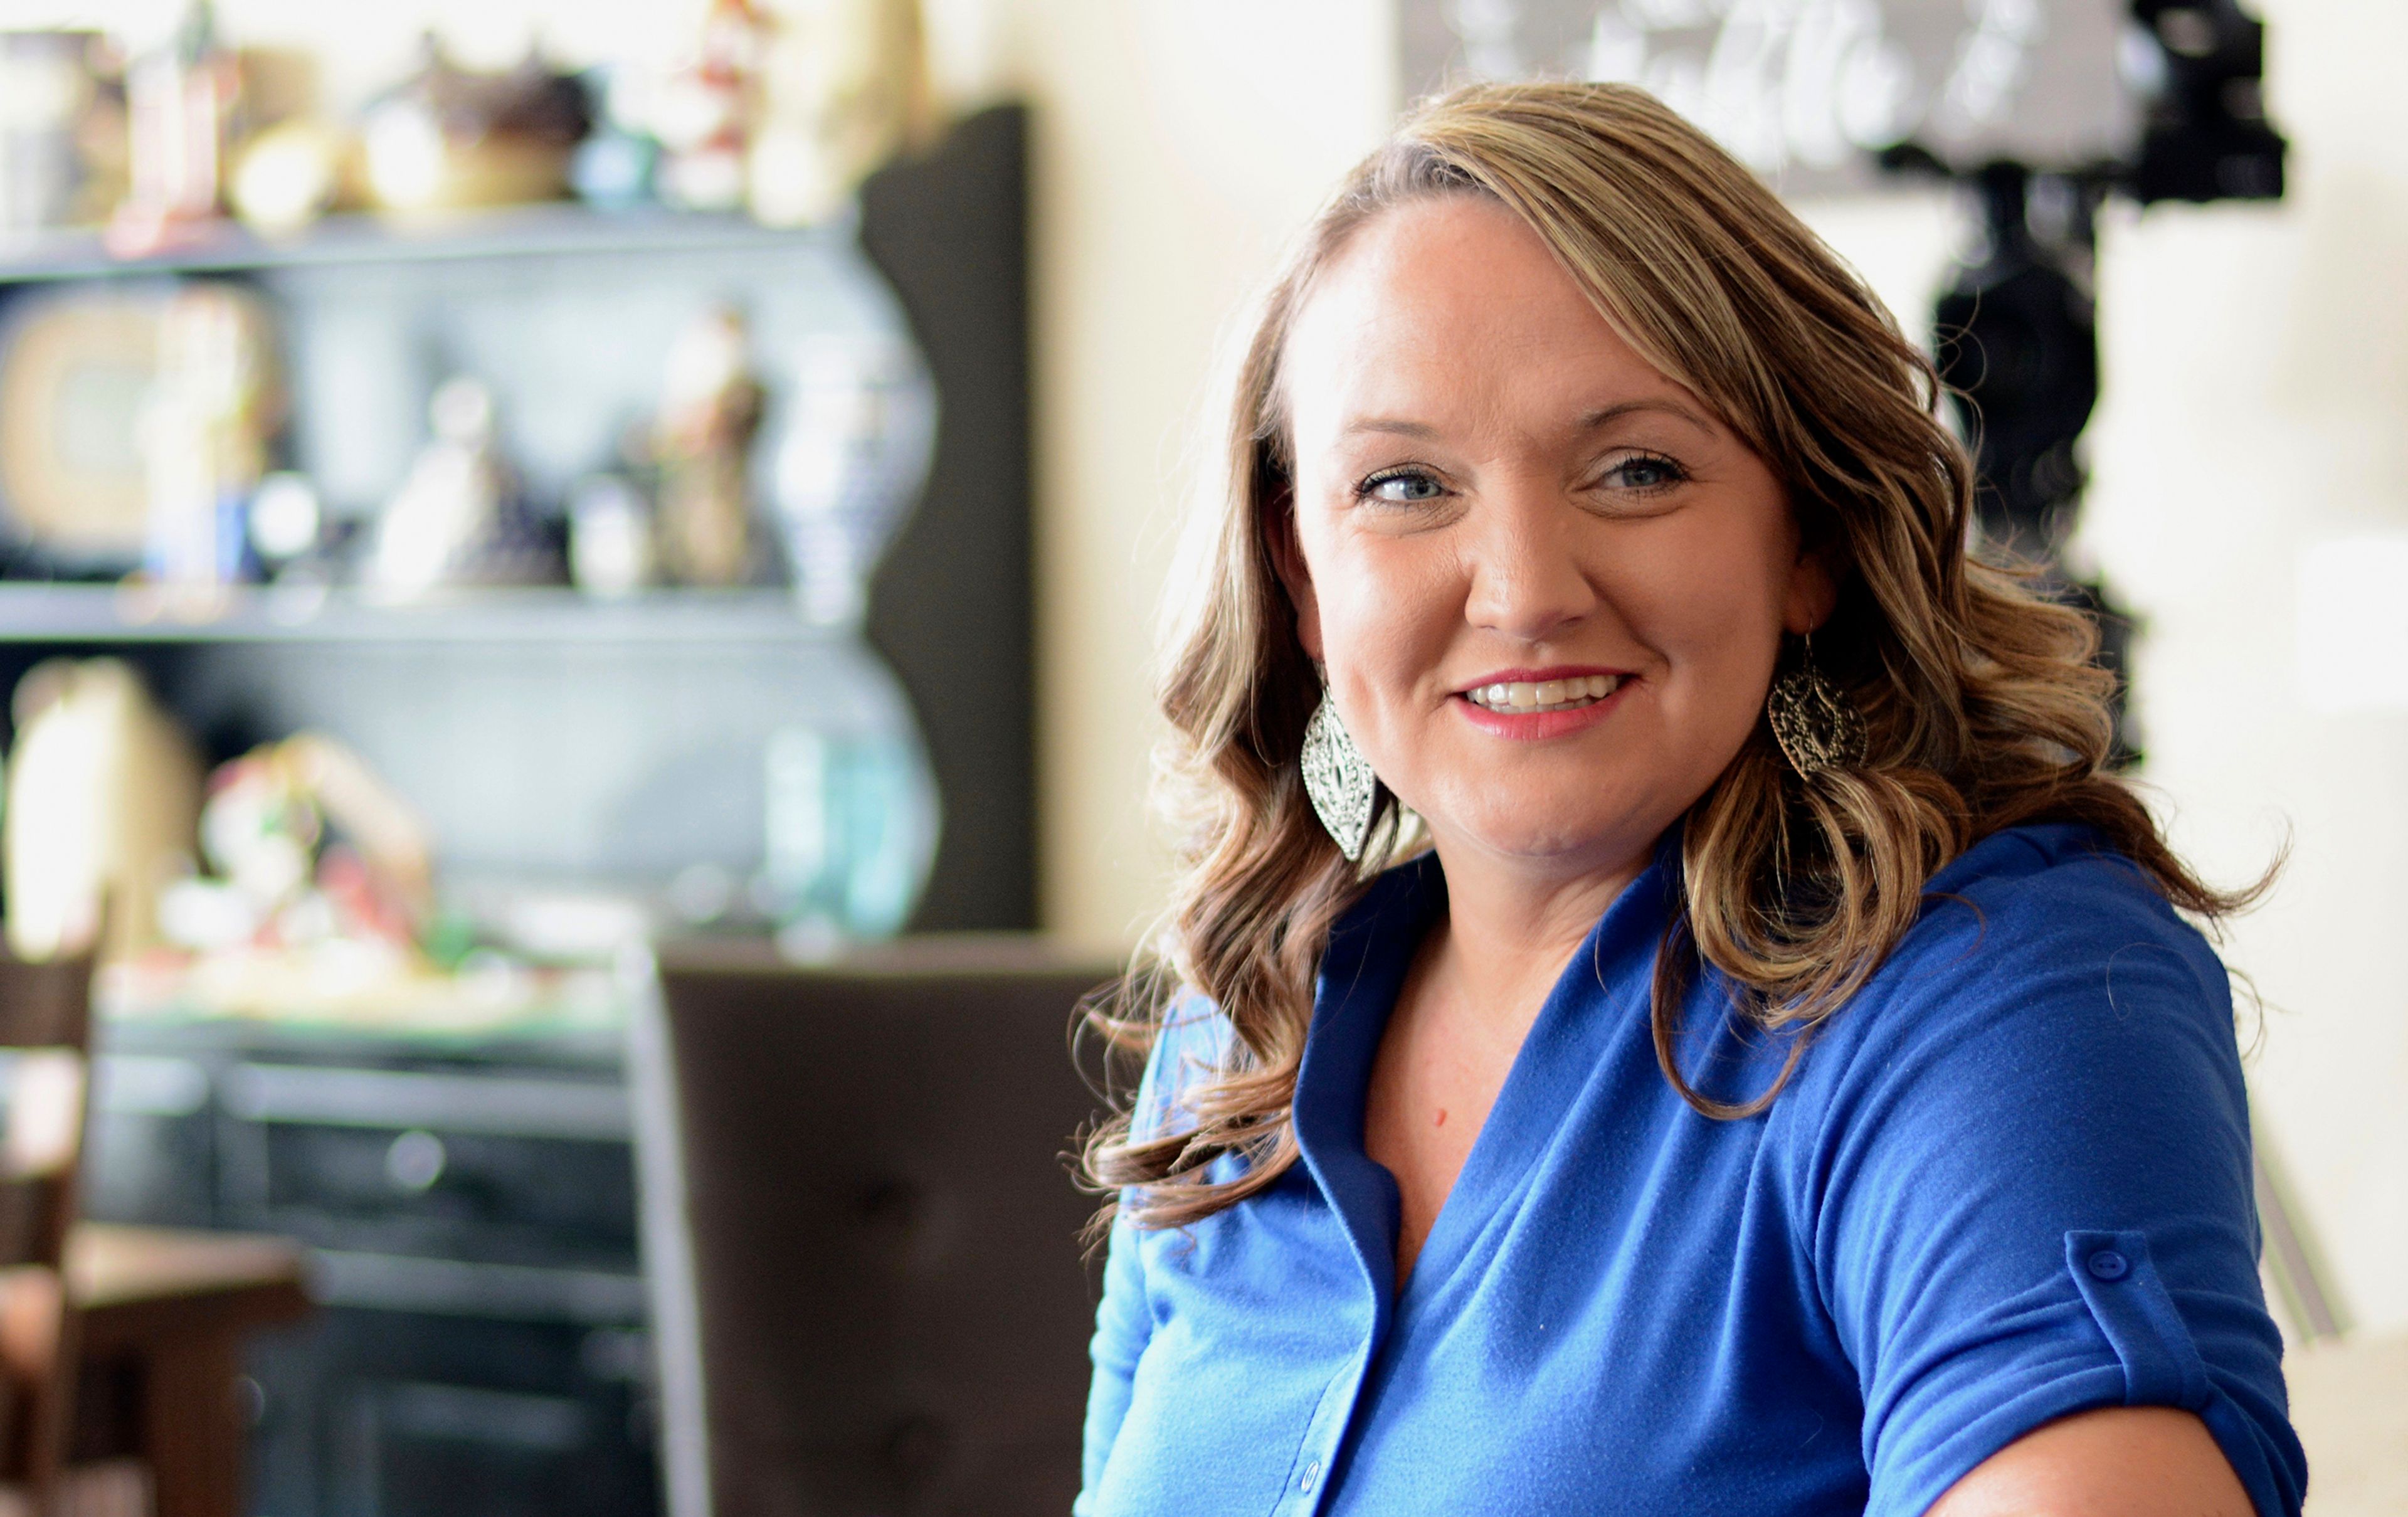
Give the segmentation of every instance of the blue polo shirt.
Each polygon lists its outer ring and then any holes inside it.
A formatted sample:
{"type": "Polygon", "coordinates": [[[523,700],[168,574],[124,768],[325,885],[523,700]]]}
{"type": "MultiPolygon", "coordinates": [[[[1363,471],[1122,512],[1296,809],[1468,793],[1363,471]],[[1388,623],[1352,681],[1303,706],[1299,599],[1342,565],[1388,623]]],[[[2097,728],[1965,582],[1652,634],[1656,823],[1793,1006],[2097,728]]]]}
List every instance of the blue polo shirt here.
{"type": "MultiPolygon", "coordinates": [[[[1362,1147],[1364,1102],[1376,1049],[1418,937],[1444,903],[1443,877],[1428,856],[1385,873],[1335,931],[1324,958],[1293,1113],[1303,1159],[1266,1192],[1183,1230],[1114,1229],[1099,1312],[1080,1517],[1358,1514],[1918,1514],[1983,1459],[2047,1421],[2089,1408],[2165,1404],[2199,1413],[2263,1514],[2298,1512],[2306,1468],[2286,1418],[2278,1335],[2261,1301],[2246,1108],[2225,968],[2135,869],[2074,827],[2042,826],[1990,837],[1931,881],[1923,916],[1867,986],[1810,1041],[1793,1082],[1761,1116],[1718,1123],[1690,1109],[1658,1073],[1647,1023],[1651,971],[1670,904],[1664,857],[1599,920],[1542,1008],[1401,1293],[1393,1288],[1398,1189],[1362,1147]]],[[[1691,992],[1681,1056],[1693,1082],[1728,1099],[1766,1088],[1786,1052],[1783,1039],[1738,1027],[1712,975],[1691,992]]],[[[1174,1016],[1139,1095],[1140,1123],[1176,1129],[1183,1094],[1214,1060],[1227,1027],[1199,1000],[1174,1016]]]]}

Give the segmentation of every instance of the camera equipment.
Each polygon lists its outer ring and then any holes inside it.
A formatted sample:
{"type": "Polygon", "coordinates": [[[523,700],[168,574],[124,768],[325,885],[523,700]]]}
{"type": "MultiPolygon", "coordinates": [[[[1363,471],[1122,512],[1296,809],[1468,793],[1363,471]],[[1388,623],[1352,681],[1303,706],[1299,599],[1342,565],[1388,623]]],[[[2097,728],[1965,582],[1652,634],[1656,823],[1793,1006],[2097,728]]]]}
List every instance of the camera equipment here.
{"type": "Polygon", "coordinates": [[[2264,25],[2240,9],[2236,0],[2132,0],[2132,16],[2141,34],[2157,44],[2131,49],[2136,90],[2145,104],[2144,130],[2126,187],[2143,205],[2172,199],[2194,201],[2279,198],[2283,191],[2286,142],[2265,118],[2262,96],[2264,25]]]}
{"type": "Polygon", "coordinates": [[[1971,188],[1983,222],[1980,240],[1937,299],[1933,323],[1937,362],[1959,421],[1977,453],[1979,533],[1995,550],[2040,568],[2052,592],[2092,615],[2100,629],[2100,665],[2119,679],[2114,701],[2118,762],[2135,763],[2141,755],[2128,714],[2128,671],[2133,622],[2101,579],[2075,576],[2063,562],[2086,483],[2076,447],[2100,394],[2096,312],[2092,286],[2098,206],[2109,193],[2122,193],[2140,202],[2276,198],[2283,192],[2286,142],[2264,118],[2261,89],[2264,27],[2230,0],[2132,0],[2133,27],[2125,70],[2143,112],[2140,139],[2126,159],[2046,174],[2006,159],[1958,171],[1912,144],[1888,150],[1878,160],[1891,171],[1947,174],[1971,188]]]}
{"type": "Polygon", "coordinates": [[[2100,369],[2091,271],[2095,210],[2105,186],[2095,177],[2040,180],[2020,164],[1997,161],[1969,175],[1982,215],[1982,234],[1975,252],[1961,263],[1935,304],[1936,361],[1957,421],[1974,449],[1979,480],[1975,501],[1978,534],[1994,551],[2040,569],[2048,593],[2092,614],[2100,628],[2100,664],[2119,679],[2114,701],[2117,762],[2138,760],[2123,697],[2132,623],[2100,580],[2074,577],[2062,562],[2086,481],[2076,445],[2098,400],[2100,369]]]}

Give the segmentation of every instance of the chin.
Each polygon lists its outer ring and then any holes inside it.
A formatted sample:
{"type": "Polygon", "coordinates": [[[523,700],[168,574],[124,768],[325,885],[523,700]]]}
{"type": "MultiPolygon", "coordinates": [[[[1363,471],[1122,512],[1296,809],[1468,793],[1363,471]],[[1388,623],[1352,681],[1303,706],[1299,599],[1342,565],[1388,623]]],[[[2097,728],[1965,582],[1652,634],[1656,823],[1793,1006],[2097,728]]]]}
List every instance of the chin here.
{"type": "Polygon", "coordinates": [[[1469,816],[1457,827],[1433,827],[1434,837],[1452,833],[1485,852],[1531,861],[1571,860],[1604,863],[1604,856],[1627,846],[1631,831],[1627,815],[1593,813],[1571,817],[1561,808],[1516,805],[1509,811],[1493,810],[1469,816]]]}

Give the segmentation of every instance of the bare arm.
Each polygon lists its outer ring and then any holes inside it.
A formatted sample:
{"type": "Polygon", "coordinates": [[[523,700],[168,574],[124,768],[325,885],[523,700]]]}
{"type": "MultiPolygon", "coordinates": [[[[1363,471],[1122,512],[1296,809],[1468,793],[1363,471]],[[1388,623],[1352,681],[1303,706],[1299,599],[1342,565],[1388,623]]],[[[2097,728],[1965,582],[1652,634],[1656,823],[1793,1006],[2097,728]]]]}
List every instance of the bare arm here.
{"type": "Polygon", "coordinates": [[[1928,1510],[1926,1517],[2252,1517],[2252,1503],[2225,1456],[2197,1415],[2172,1408],[2105,1408],[2053,1422],[2015,1441],[1969,1472],[1928,1510]]]}

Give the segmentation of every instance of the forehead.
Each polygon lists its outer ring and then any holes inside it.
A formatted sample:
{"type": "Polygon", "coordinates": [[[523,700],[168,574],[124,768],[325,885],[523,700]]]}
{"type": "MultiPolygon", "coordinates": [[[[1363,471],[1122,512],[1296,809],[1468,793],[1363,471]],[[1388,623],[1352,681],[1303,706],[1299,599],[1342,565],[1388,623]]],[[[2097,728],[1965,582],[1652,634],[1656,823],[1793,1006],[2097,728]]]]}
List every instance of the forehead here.
{"type": "Polygon", "coordinates": [[[1484,197],[1454,195],[1384,210],[1355,232],[1313,280],[1291,326],[1281,361],[1291,425],[1299,442],[1328,436],[1364,416],[1398,416],[1441,426],[1504,422],[1524,426],[1648,396],[1691,398],[1626,342],[1537,233],[1503,207],[1484,197]]]}

